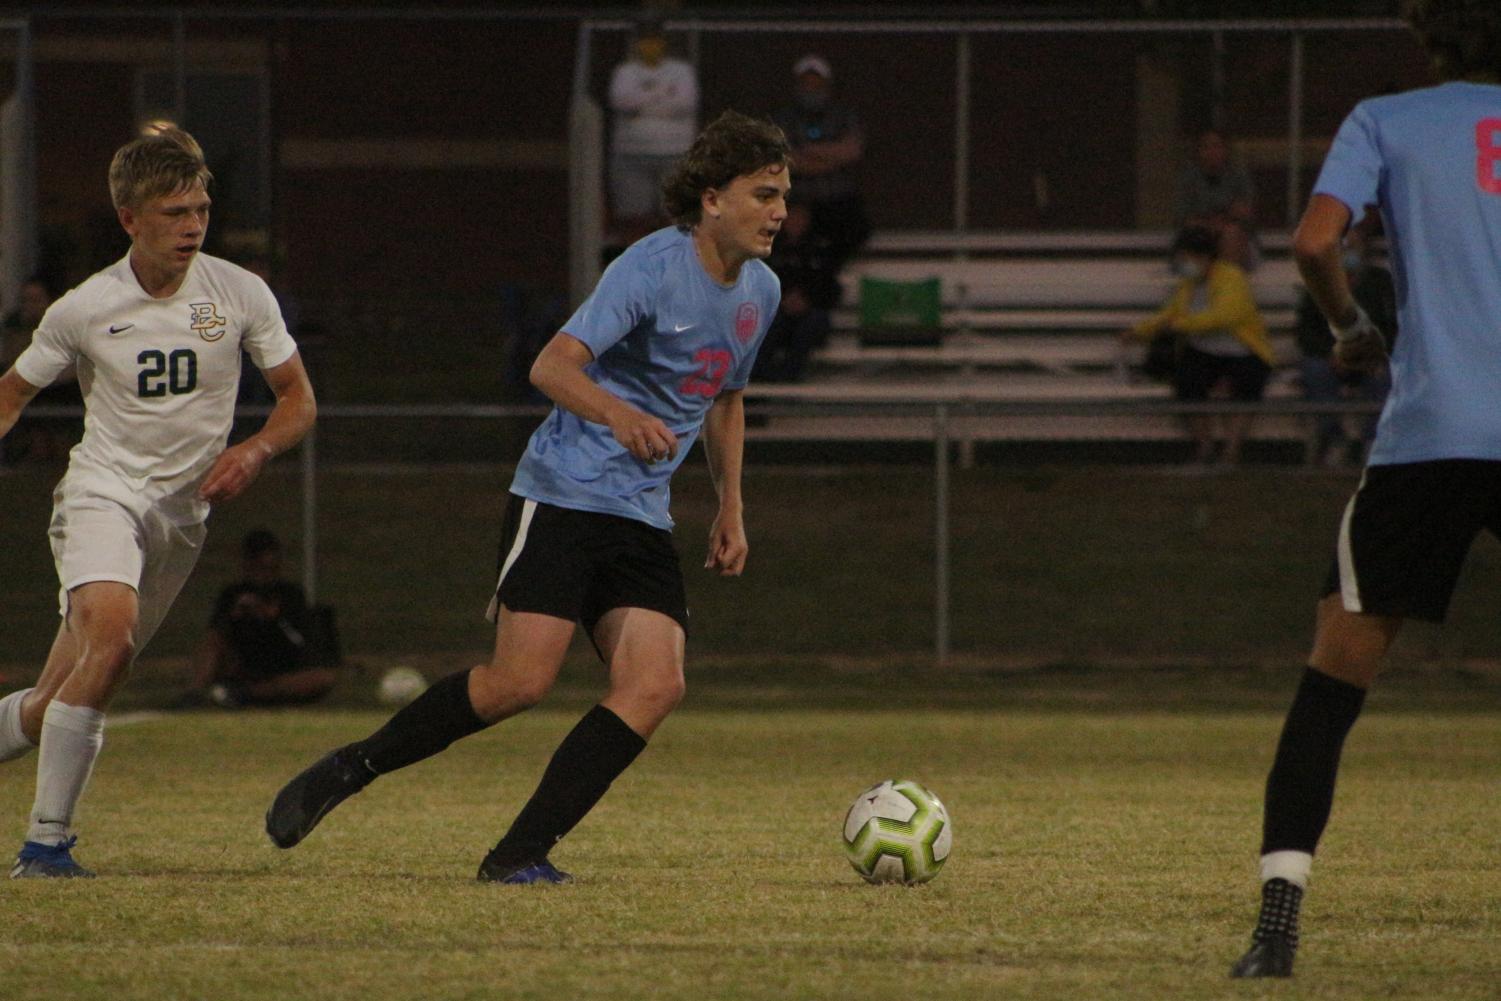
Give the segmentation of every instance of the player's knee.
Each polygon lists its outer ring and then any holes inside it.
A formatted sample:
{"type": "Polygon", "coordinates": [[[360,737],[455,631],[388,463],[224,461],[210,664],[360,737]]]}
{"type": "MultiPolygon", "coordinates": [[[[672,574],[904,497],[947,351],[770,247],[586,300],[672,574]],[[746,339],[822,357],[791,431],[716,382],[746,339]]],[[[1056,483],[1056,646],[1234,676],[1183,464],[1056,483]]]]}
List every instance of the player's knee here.
{"type": "Polygon", "coordinates": [[[552,687],[552,678],[545,676],[534,676],[491,666],[477,668],[473,671],[470,692],[474,710],[481,718],[492,722],[534,707],[544,699],[552,687]]]}
{"type": "Polygon", "coordinates": [[[686,693],[686,682],[681,671],[667,672],[647,678],[641,679],[633,686],[633,697],[635,701],[649,707],[658,715],[664,717],[678,706],[686,693]]]}
{"type": "Polygon", "coordinates": [[[135,660],[136,648],[133,638],[129,632],[119,632],[99,637],[88,643],[80,656],[79,667],[89,672],[109,676],[123,675],[135,660]]]}

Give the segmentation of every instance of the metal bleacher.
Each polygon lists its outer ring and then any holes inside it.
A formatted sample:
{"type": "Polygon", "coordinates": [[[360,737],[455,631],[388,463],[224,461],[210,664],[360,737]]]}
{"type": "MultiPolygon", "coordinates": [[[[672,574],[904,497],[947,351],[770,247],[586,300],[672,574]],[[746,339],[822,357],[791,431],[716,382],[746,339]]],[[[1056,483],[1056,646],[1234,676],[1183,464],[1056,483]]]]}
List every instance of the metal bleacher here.
{"type": "MultiPolygon", "coordinates": [[[[842,276],[845,303],[833,313],[834,332],[826,346],[814,355],[807,382],[799,385],[761,387],[766,399],[863,402],[943,398],[963,402],[1055,401],[1080,403],[1079,416],[967,418],[962,433],[973,440],[1179,440],[1185,436],[1180,420],[1160,414],[1089,416],[1090,401],[1169,400],[1170,386],[1143,378],[1136,369],[1145,348],[1120,342],[1118,332],[1156,310],[1175,284],[1166,253],[1173,234],[1164,231],[980,232],[908,231],[876,234],[842,276]],[[941,284],[940,337],[931,344],[885,344],[861,337],[858,303],[863,276],[906,282],[938,277],[941,284]]],[[[1281,359],[1294,358],[1291,337],[1299,284],[1286,233],[1267,233],[1260,240],[1261,260],[1250,279],[1281,359]]],[[[760,437],[795,438],[831,435],[851,439],[918,439],[928,433],[913,419],[853,416],[799,423],[797,418],[777,418],[754,432],[760,437]]],[[[1258,419],[1253,438],[1302,441],[1307,435],[1307,421],[1284,416],[1258,419]]],[[[1268,399],[1298,395],[1289,370],[1278,370],[1267,387],[1268,399]]]]}

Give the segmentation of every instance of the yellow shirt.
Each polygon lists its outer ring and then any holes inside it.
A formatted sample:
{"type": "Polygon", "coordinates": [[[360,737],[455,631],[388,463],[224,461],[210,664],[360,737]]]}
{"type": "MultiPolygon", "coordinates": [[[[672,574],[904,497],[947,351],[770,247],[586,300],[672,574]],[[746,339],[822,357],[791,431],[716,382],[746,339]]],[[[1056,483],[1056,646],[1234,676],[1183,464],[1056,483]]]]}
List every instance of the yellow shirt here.
{"type": "Polygon", "coordinates": [[[1249,281],[1241,268],[1231,263],[1216,260],[1211,266],[1205,282],[1208,306],[1197,312],[1191,311],[1195,282],[1185,278],[1157,314],[1133,326],[1132,334],[1146,340],[1167,328],[1187,337],[1228,332],[1268,365],[1275,364],[1275,355],[1254,299],[1249,281]]]}

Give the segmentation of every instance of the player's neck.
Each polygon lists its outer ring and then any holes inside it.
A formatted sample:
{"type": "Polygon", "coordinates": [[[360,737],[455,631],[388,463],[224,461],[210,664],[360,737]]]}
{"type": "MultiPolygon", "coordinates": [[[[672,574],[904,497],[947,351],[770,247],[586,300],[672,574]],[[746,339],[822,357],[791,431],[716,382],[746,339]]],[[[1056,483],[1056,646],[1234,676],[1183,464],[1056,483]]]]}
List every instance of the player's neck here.
{"type": "Polygon", "coordinates": [[[692,229],[693,242],[700,262],[708,274],[716,283],[726,286],[733,286],[738,281],[741,267],[750,258],[718,243],[700,224],[692,229]]]}
{"type": "Polygon", "coordinates": [[[186,278],[189,267],[177,269],[155,264],[146,259],[133,248],[129,257],[129,264],[140,287],[150,296],[158,299],[169,298],[178,292],[186,278]]]}

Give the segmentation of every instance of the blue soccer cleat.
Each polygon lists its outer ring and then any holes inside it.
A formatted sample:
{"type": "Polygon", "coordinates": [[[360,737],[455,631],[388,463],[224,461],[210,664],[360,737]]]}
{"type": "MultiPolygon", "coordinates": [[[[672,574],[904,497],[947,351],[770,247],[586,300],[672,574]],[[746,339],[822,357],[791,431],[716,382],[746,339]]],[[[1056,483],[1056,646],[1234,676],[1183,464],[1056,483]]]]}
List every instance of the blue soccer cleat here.
{"type": "Polygon", "coordinates": [[[574,882],[574,876],[559,870],[546,859],[535,862],[518,865],[507,865],[495,863],[491,854],[481,864],[477,877],[478,881],[515,885],[546,884],[564,884],[574,882]]]}
{"type": "Polygon", "coordinates": [[[29,841],[25,842],[10,873],[11,879],[34,878],[95,878],[95,873],[79,865],[71,856],[70,849],[77,843],[75,836],[60,844],[50,845],[29,841]]]}

